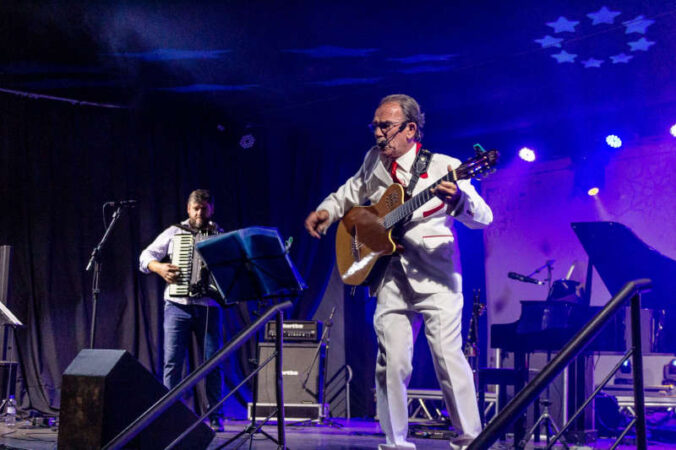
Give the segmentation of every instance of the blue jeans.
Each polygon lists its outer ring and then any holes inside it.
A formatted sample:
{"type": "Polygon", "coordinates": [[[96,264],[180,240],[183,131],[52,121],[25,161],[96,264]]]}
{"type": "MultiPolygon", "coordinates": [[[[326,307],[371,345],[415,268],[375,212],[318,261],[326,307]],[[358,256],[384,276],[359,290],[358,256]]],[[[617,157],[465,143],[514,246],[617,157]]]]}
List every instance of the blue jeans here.
{"type": "MultiPolygon", "coordinates": [[[[169,301],[165,301],[164,312],[164,361],[163,380],[166,387],[172,390],[181,380],[186,353],[191,342],[191,334],[195,334],[201,358],[208,359],[221,348],[223,339],[222,330],[222,317],[221,308],[196,305],[182,305],[169,301]]],[[[209,408],[222,398],[222,385],[223,375],[222,370],[219,366],[206,376],[206,392],[209,408]]],[[[213,418],[221,416],[220,408],[209,416],[213,418]]]]}

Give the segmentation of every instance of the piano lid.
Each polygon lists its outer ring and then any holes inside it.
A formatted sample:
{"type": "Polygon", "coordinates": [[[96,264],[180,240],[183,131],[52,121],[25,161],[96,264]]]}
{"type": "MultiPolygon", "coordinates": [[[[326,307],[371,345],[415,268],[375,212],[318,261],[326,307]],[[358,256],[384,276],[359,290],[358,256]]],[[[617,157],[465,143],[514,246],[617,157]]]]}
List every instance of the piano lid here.
{"type": "Polygon", "coordinates": [[[571,225],[579,240],[608,290],[613,296],[619,292],[626,282],[641,278],[648,278],[653,281],[652,291],[642,294],[642,306],[646,308],[672,310],[676,310],[676,260],[667,257],[643,242],[634,232],[624,225],[616,222],[578,222],[571,225]]]}

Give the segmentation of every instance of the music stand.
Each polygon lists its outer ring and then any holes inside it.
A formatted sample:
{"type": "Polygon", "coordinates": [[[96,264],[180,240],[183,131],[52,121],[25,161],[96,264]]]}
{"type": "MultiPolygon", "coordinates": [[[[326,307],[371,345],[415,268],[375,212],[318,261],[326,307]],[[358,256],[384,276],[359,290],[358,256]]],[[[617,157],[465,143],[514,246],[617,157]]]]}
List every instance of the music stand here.
{"type": "Polygon", "coordinates": [[[5,395],[0,406],[0,410],[4,410],[5,407],[10,395],[11,390],[12,372],[12,368],[18,363],[13,360],[13,352],[14,346],[12,342],[14,338],[14,332],[15,328],[25,326],[4,304],[0,302],[0,324],[5,327],[4,339],[2,352],[3,358],[6,354],[7,347],[9,347],[9,351],[7,363],[8,363],[7,384],[5,395]]]}
{"type": "Polygon", "coordinates": [[[283,243],[276,228],[262,227],[250,227],[218,235],[197,243],[196,247],[210,271],[220,294],[225,299],[226,304],[252,300],[298,296],[307,286],[289,258],[288,250],[283,243]]]}
{"type": "MultiPolygon", "coordinates": [[[[227,304],[253,300],[260,301],[273,298],[298,297],[307,286],[289,258],[288,245],[284,245],[276,228],[260,227],[249,227],[213,237],[195,244],[208,268],[221,296],[227,304]]],[[[274,415],[274,411],[260,426],[256,422],[257,390],[257,373],[254,379],[251,423],[243,430],[225,443],[223,447],[248,433],[251,447],[255,433],[259,432],[285,449],[284,413],[282,375],[282,335],[281,330],[276,337],[275,367],[277,382],[277,414],[278,440],[265,432],[261,427],[274,415]]],[[[277,316],[277,330],[283,329],[281,313],[277,316]]],[[[257,372],[264,366],[259,366],[257,372]]]]}

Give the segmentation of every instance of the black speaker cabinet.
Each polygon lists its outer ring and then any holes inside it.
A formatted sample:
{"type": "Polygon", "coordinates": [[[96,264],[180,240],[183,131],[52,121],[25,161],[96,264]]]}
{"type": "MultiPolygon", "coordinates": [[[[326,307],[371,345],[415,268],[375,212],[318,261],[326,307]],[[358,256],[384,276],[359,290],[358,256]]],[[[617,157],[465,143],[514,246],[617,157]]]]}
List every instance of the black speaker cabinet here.
{"type": "MultiPolygon", "coordinates": [[[[81,351],[64,372],[62,381],[58,439],[58,449],[87,449],[100,448],[106,444],[164,395],[169,391],[134,358],[124,350],[87,350],[81,351]]],[[[130,442],[124,448],[139,449],[158,449],[166,447],[196,420],[197,416],[178,400],[130,442]]],[[[213,432],[206,424],[202,423],[179,443],[178,448],[202,449],[207,447],[213,437],[213,432]]]]}
{"type": "MultiPolygon", "coordinates": [[[[323,378],[323,371],[325,348],[322,344],[318,358],[313,363],[313,359],[317,350],[317,344],[309,343],[285,343],[283,347],[283,360],[284,402],[291,404],[318,404],[322,400],[323,378]],[[306,386],[302,385],[307,376],[306,386]]],[[[266,404],[276,403],[275,390],[275,367],[274,359],[259,372],[257,403],[266,404]]],[[[259,347],[259,361],[262,362],[274,353],[275,347],[274,343],[260,342],[259,347]]]]}

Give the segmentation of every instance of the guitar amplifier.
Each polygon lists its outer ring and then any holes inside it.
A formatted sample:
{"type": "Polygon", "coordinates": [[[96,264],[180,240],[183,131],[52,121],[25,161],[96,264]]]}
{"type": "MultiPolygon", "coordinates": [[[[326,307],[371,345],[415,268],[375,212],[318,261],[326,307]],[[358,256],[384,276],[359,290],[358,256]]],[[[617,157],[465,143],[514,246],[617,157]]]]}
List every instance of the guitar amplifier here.
{"type": "MultiPolygon", "coordinates": [[[[315,420],[325,416],[328,406],[321,404],[324,397],[324,370],[326,349],[323,343],[318,349],[318,344],[307,342],[296,342],[283,344],[282,369],[285,411],[285,418],[290,421],[307,420],[315,420]]],[[[255,414],[255,417],[264,419],[276,409],[276,375],[274,362],[270,362],[260,371],[257,386],[257,405],[256,412],[252,411],[252,405],[248,404],[248,418],[255,414]]],[[[258,361],[263,361],[275,352],[275,343],[261,342],[258,346],[258,361]]]]}
{"type": "MultiPolygon", "coordinates": [[[[308,321],[290,321],[283,321],[283,332],[282,336],[284,341],[289,342],[317,342],[320,340],[322,331],[322,322],[316,320],[308,321]]],[[[270,342],[274,341],[277,333],[275,321],[271,321],[266,324],[265,340],[270,342]]]]}

